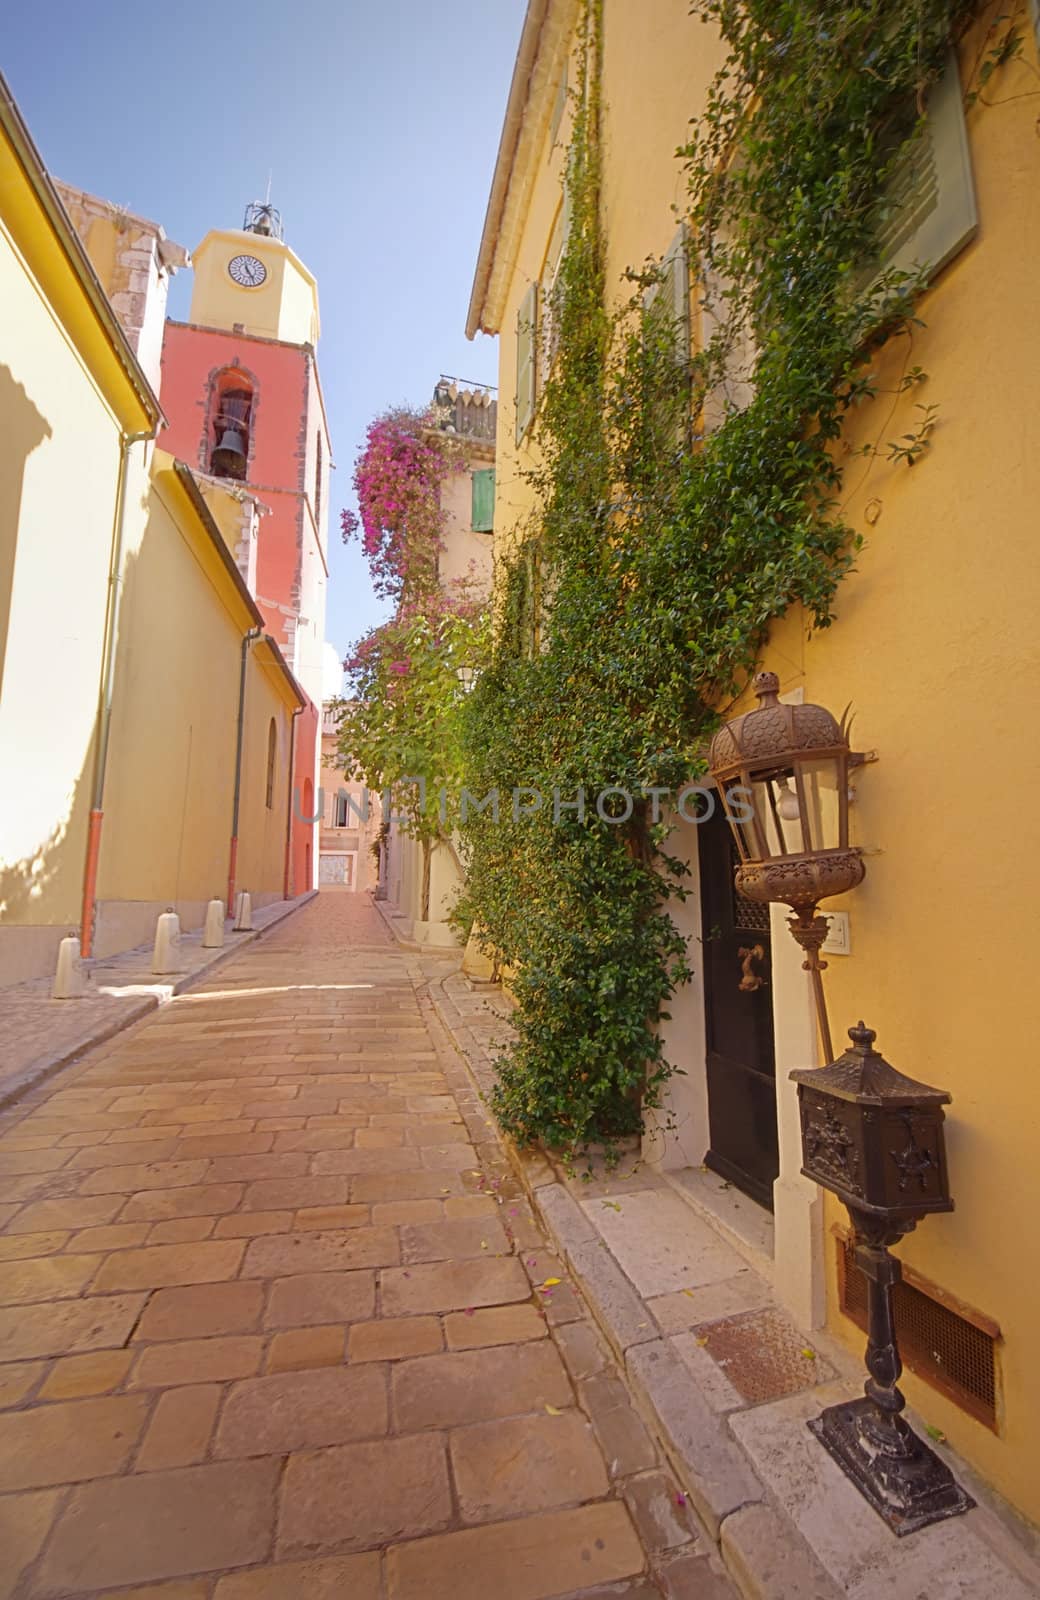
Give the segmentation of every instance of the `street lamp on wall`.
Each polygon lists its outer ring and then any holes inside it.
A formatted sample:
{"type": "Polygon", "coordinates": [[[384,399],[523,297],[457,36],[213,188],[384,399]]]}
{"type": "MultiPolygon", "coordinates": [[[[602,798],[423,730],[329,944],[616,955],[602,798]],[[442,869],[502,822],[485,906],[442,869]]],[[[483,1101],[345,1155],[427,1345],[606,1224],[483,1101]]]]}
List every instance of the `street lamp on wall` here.
{"type": "Polygon", "coordinates": [[[868,1280],[868,1381],[863,1399],[829,1407],[808,1426],[895,1534],[905,1534],[965,1511],[974,1504],[943,1463],[905,1423],[892,1295],[902,1268],[889,1249],[927,1214],[951,1210],[943,1132],[943,1108],[951,1096],[899,1073],[873,1047],[875,1034],[861,1023],[849,1032],[853,1047],[834,1062],[818,955],[829,930],[827,918],[816,913],[820,901],[858,886],[866,872],[859,849],[849,844],[849,770],[872,758],[849,750],[846,717],[839,723],[825,707],[779,704],[779,677],[762,671],[753,681],[759,707],[724,723],[711,742],[710,767],[739,851],[735,888],[749,900],[789,905],[791,933],[803,950],[812,981],[826,1066],[790,1072],[798,1087],[804,1175],[842,1199],[853,1223],[855,1260],[868,1280]]]}
{"type": "Polygon", "coordinates": [[[826,966],[818,954],[828,932],[828,919],[816,913],[820,900],[851,890],[863,880],[865,869],[859,849],[849,844],[849,772],[869,757],[850,750],[845,717],[840,724],[826,708],[811,704],[792,705],[779,703],[779,678],[772,672],[760,672],[753,681],[758,707],[725,723],[713,737],[709,760],[711,775],[721,796],[740,857],[735,880],[738,891],[753,902],[787,904],[793,913],[788,926],[806,956],[802,966],[810,972],[825,1060],[831,1062],[833,1055],[821,975],[826,966]]]}

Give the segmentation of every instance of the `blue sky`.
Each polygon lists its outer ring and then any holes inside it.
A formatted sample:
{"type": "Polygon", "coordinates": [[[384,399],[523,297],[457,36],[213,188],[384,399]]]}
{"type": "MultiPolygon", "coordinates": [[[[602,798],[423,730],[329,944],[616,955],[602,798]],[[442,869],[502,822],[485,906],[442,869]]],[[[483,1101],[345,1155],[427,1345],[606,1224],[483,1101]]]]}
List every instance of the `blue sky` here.
{"type": "MultiPolygon", "coordinates": [[[[235,5],[188,1],[149,9],[100,0],[51,0],[46,8],[14,6],[2,33],[0,63],[45,161],[55,175],[162,223],[168,235],[191,250],[212,226],[240,226],[245,202],[262,197],[272,171],[272,200],[282,210],[287,240],[318,278],[323,322],[319,357],[337,469],[332,481],[328,636],[340,651],[382,615],[357,547],[342,547],[337,512],[352,501],[351,468],[368,420],[390,404],[426,401],[441,371],[484,383],[496,380],[497,342],[481,335],[471,344],[462,331],[525,0],[367,0],[242,0],[235,5]]],[[[183,272],[172,284],[170,315],[187,317],[191,276],[183,272]]]]}

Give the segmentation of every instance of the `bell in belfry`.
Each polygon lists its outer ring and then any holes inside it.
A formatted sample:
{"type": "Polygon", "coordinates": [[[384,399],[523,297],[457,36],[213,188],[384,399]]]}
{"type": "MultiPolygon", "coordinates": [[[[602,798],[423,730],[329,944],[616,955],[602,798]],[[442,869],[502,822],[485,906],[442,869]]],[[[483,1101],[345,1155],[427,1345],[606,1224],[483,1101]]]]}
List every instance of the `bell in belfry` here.
{"type": "Polygon", "coordinates": [[[244,439],[242,434],[233,428],[226,428],[211,458],[211,471],[216,475],[241,480],[245,479],[247,459],[244,439]]]}

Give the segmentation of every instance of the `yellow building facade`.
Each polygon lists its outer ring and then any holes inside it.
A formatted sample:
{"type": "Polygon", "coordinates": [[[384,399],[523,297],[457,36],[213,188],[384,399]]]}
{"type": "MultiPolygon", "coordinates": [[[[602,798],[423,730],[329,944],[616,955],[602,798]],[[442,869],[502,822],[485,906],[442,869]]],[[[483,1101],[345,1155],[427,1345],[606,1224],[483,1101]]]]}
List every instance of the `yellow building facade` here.
{"type": "MultiPolygon", "coordinates": [[[[208,899],[226,895],[236,767],[240,765],[238,882],[260,902],[282,898],[289,803],[287,764],[293,712],[304,700],[277,647],[268,638],[226,535],[241,526],[242,504],[228,495],[223,534],[188,470],[152,447],[162,412],[135,346],[158,361],[151,324],[124,325],[4,85],[0,84],[0,294],[6,311],[0,347],[0,432],[4,461],[0,482],[0,760],[5,792],[0,814],[0,985],[36,978],[52,971],[58,942],[70,931],[82,931],[92,953],[102,957],[151,939],[158,913],[173,905],[187,928],[201,925],[208,899]],[[237,763],[240,698],[242,707],[241,763],[237,763]]],[[[101,270],[120,266],[107,238],[103,204],[79,196],[101,270]]]]}
{"type": "MultiPolygon", "coordinates": [[[[854,744],[879,756],[856,776],[852,828],[867,865],[864,885],[822,909],[848,913],[846,952],[831,954],[825,980],[838,1050],[846,1028],[865,1015],[894,1065],[953,1094],[946,1128],[955,1212],[923,1225],[899,1249],[930,1326],[977,1349],[986,1374],[908,1372],[909,1399],[1020,1512],[1040,1520],[1040,1370],[1033,1356],[1040,1331],[1040,1297],[1026,1242],[1040,1190],[1034,1152],[1040,1107],[1026,1030],[1033,961],[1027,914],[1033,898],[1027,821],[1040,766],[1028,708],[1039,656],[1040,568],[1035,552],[1040,457],[1028,440],[1040,344],[1034,281],[1040,242],[1040,144],[1035,140],[1037,40],[1025,18],[1023,57],[1005,67],[996,104],[958,112],[976,217],[922,300],[912,359],[928,372],[927,390],[862,407],[844,442],[852,449],[911,431],[918,399],[940,404],[931,451],[916,465],[848,457],[841,510],[866,543],[837,596],[833,628],[813,635],[796,609],[773,626],[760,664],[780,674],[782,695],[856,711],[854,744]]],[[[777,1178],[760,1209],[703,1175],[714,1134],[708,1080],[709,1039],[697,828],[677,821],[671,844],[690,866],[693,898],[674,914],[687,939],[695,980],[671,1003],[665,1054],[683,1072],[669,1084],[669,1113],[646,1133],[645,1158],[685,1177],[695,1202],[773,1281],[778,1297],[804,1329],[823,1325],[859,1353],[864,1338],[843,1295],[844,1210],[803,1177],[796,1098],[787,1073],[820,1060],[807,981],[780,907],[766,930],[775,1053],[777,1178]]],[[[531,501],[521,470],[531,459],[525,415],[533,403],[522,326],[534,285],[550,285],[558,254],[578,4],[570,0],[528,7],[474,282],[468,330],[501,334],[495,553],[507,553],[531,501]]],[[[627,298],[622,272],[668,254],[683,212],[686,185],[676,153],[722,59],[721,45],[680,0],[656,0],[652,9],[603,0],[603,221],[608,291],[627,298]]],[[[897,386],[907,352],[891,346],[873,363],[882,388],[897,386]]],[[[979,28],[962,42],[962,79],[982,48],[979,28]]],[[[691,286],[692,340],[698,339],[699,307],[691,286]]]]}

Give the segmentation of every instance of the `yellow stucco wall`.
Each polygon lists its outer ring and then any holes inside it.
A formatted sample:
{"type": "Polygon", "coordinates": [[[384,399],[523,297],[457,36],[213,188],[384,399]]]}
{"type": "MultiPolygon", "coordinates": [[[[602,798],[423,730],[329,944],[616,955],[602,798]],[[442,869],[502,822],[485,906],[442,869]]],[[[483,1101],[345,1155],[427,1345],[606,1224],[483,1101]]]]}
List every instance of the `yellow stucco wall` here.
{"type": "MultiPolygon", "coordinates": [[[[832,958],[826,979],[836,1035],[865,1014],[896,1066],[953,1092],[947,1136],[956,1213],[927,1221],[900,1249],[904,1259],[944,1290],[1001,1323],[999,1431],[995,1434],[908,1374],[907,1394],[982,1474],[1028,1515],[1040,1519],[1040,1372],[1033,1355],[1040,1332],[1040,1291],[1028,1267],[1030,1219],[1040,1198],[1040,1176],[1034,1156],[1040,1119],[1027,1007],[1034,986],[1029,914],[1035,897],[1028,820],[1040,768],[1030,703],[1039,655],[1040,568],[1035,554],[1040,458],[1032,441],[1035,375],[1040,365],[1040,326],[1035,311],[1035,263],[1040,257],[1040,146],[1035,137],[1035,47],[1028,39],[1025,63],[1008,68],[992,97],[1006,103],[969,112],[968,131],[980,218],[979,234],[945,270],[925,300],[912,351],[894,342],[875,365],[883,386],[891,388],[905,365],[921,364],[930,374],[926,387],[897,401],[884,396],[860,411],[849,444],[896,438],[913,426],[915,400],[937,403],[940,417],[931,454],[912,468],[854,461],[847,472],[845,513],[868,543],[838,596],[836,625],[810,639],[798,614],[776,625],[762,659],[792,688],[840,712],[851,698],[857,711],[853,743],[881,753],[856,779],[855,838],[867,851],[867,882],[842,902],[851,916],[852,956],[832,958]]],[[[604,0],[604,213],[609,284],[621,295],[620,272],[668,249],[684,187],[675,153],[719,58],[718,43],[681,0],[657,0],[651,9],[604,0]]],[[[560,196],[563,146],[546,142],[523,177],[527,215],[501,317],[496,552],[505,553],[530,502],[514,440],[515,325],[523,295],[542,269],[560,196]]],[[[826,1266],[832,1331],[859,1351],[863,1337],[834,1306],[834,1242],[828,1233],[826,1266]]]]}
{"type": "MultiPolygon", "coordinates": [[[[109,938],[140,919],[130,906],[139,905],[149,921],[158,902],[176,903],[189,926],[210,897],[226,897],[232,813],[241,641],[253,622],[172,472],[171,458],[155,451],[151,476],[144,488],[143,514],[126,554],[98,890],[103,923],[108,901],[109,938]]],[[[285,686],[262,643],[251,646],[247,663],[244,746],[239,821],[238,885],[267,900],[281,896],[288,797],[287,770],[290,708],[285,686]],[[278,739],[272,807],[266,805],[267,728],[274,717],[278,739]]]]}
{"type": "Polygon", "coordinates": [[[98,326],[96,315],[10,143],[0,134],[0,303],[3,307],[3,339],[0,348],[0,433],[3,455],[0,491],[0,768],[5,784],[0,813],[0,984],[48,967],[57,941],[78,918],[94,747],[94,730],[122,427],[140,429],[149,421],[98,326]]]}
{"type": "Polygon", "coordinates": [[[472,528],[472,475],[474,471],[494,467],[494,459],[489,455],[474,455],[469,459],[465,470],[451,475],[441,487],[441,502],[447,521],[443,547],[439,559],[439,572],[442,584],[449,586],[458,582],[475,585],[477,592],[486,593],[490,591],[493,563],[493,539],[490,533],[475,532],[472,528]]]}
{"type": "Polygon", "coordinates": [[[282,897],[287,817],[291,708],[285,694],[284,682],[265,649],[255,646],[247,679],[242,780],[240,800],[238,872],[239,887],[250,890],[256,903],[282,897]],[[266,805],[268,732],[271,721],[275,722],[276,744],[272,806],[266,805]]]}
{"type": "MultiPolygon", "coordinates": [[[[4,458],[0,484],[0,765],[5,791],[0,813],[0,985],[51,971],[56,943],[81,917],[88,816],[93,800],[97,719],[123,440],[154,429],[159,411],[16,117],[0,132],[0,303],[4,308],[0,366],[0,430],[4,458]]],[[[241,639],[261,618],[234,569],[234,530],[242,523],[243,505],[214,488],[209,501],[233,553],[177,475],[171,458],[135,442],[128,450],[110,738],[104,790],[95,953],[102,956],[151,938],[156,912],[174,903],[189,927],[201,921],[206,899],[227,893],[241,639]]],[[[290,718],[299,693],[268,643],[260,638],[248,656],[237,882],[262,903],[282,894],[287,815],[290,718]],[[268,729],[273,718],[278,733],[271,803],[267,804],[268,729]]]]}
{"type": "MultiPolygon", "coordinates": [[[[884,388],[893,389],[906,365],[920,364],[930,375],[925,387],[898,400],[883,396],[861,411],[846,435],[851,446],[894,439],[913,428],[917,399],[940,407],[932,452],[915,467],[855,463],[846,473],[846,515],[867,540],[856,570],[838,593],[835,626],[811,639],[797,614],[775,627],[764,657],[787,689],[803,683],[806,696],[838,710],[854,701],[854,746],[878,750],[880,759],[857,776],[852,840],[867,849],[865,883],[832,907],[849,910],[853,954],[832,959],[826,978],[834,1031],[839,1038],[864,1013],[895,1066],[953,1093],[947,1124],[951,1184],[958,1209],[922,1225],[898,1253],[933,1282],[999,1322],[1000,1434],[996,1435],[910,1375],[906,1393],[1018,1506],[1040,1519],[1040,1371],[1033,1355],[1040,1330],[1040,1287],[1029,1268],[1028,1221],[1040,1196],[1036,1153],[1040,1102],[1028,1033],[1035,967],[1029,934],[1035,890],[1029,831],[1040,767],[1030,703],[1040,661],[1040,571],[1036,551],[1040,458],[1029,438],[1029,401],[1040,365],[1040,328],[1035,312],[1035,262],[1040,256],[1040,151],[1034,134],[1035,101],[1024,99],[969,112],[968,126],[980,221],[979,233],[942,275],[921,306],[925,328],[887,348],[875,368],[884,388]]],[[[829,1270],[832,1327],[858,1350],[863,1339],[833,1305],[834,1272],[829,1270]]],[[[1032,86],[1024,64],[1005,76],[994,99],[1032,86]]]]}

